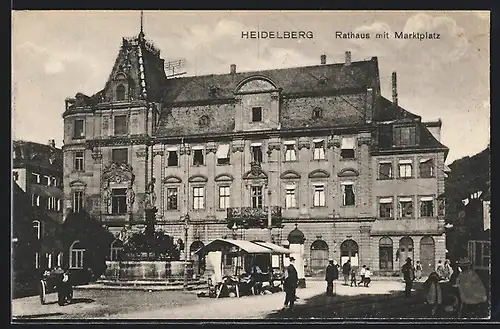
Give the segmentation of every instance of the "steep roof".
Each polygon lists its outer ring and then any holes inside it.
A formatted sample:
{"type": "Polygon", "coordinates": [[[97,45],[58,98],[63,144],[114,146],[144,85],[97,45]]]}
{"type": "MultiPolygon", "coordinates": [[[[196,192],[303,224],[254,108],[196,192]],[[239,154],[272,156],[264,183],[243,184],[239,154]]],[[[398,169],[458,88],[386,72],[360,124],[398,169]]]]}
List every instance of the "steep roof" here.
{"type": "Polygon", "coordinates": [[[398,105],[396,105],[392,102],[384,97],[380,96],[378,101],[378,105],[376,110],[374,114],[373,121],[381,122],[398,120],[405,119],[415,120],[416,119],[420,119],[421,117],[410,112],[398,105]]]}
{"type": "Polygon", "coordinates": [[[47,145],[30,141],[14,140],[13,143],[13,167],[17,168],[28,165],[43,167],[51,170],[60,172],[62,176],[63,164],[63,154],[61,149],[47,145]]]}
{"type": "Polygon", "coordinates": [[[347,66],[343,63],[338,64],[320,65],[279,69],[222,74],[172,78],[166,81],[163,97],[163,101],[167,103],[206,100],[214,99],[210,96],[210,88],[215,86],[218,99],[234,98],[234,92],[241,81],[253,76],[264,76],[274,82],[278,88],[281,88],[284,95],[291,94],[345,89],[350,88],[363,88],[376,85],[378,81],[378,60],[374,56],[371,60],[354,62],[347,66]]]}

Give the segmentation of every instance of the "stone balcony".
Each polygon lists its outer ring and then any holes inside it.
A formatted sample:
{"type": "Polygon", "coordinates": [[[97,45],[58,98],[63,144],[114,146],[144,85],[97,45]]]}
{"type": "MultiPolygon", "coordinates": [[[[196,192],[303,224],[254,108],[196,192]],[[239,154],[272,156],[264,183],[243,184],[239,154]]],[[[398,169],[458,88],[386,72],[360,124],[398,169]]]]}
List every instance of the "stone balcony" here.
{"type": "Polygon", "coordinates": [[[373,222],[370,235],[403,235],[436,234],[440,234],[444,233],[444,220],[436,218],[413,218],[409,219],[379,219],[373,222]]]}
{"type": "MultiPolygon", "coordinates": [[[[235,223],[238,228],[268,228],[268,215],[269,207],[258,208],[246,207],[232,207],[227,209],[227,223],[229,228],[232,228],[235,223]]],[[[282,227],[282,208],[278,206],[271,206],[271,220],[273,228],[278,228],[282,227]]]]}

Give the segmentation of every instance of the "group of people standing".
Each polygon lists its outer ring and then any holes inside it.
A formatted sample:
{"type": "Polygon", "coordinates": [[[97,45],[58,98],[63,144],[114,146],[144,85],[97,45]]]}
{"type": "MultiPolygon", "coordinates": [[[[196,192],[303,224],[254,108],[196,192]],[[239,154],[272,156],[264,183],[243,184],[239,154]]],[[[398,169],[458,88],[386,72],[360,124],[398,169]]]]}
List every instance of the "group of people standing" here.
{"type": "MultiPolygon", "coordinates": [[[[353,286],[361,286],[368,287],[371,281],[371,272],[370,268],[364,265],[359,269],[360,280],[358,283],[356,276],[356,272],[351,265],[351,261],[349,260],[343,264],[342,268],[342,272],[344,280],[344,285],[348,285],[353,286]]],[[[329,260],[329,264],[326,269],[326,275],[325,280],[327,283],[327,295],[333,295],[333,282],[339,278],[339,272],[340,266],[333,260],[329,260]]]]}

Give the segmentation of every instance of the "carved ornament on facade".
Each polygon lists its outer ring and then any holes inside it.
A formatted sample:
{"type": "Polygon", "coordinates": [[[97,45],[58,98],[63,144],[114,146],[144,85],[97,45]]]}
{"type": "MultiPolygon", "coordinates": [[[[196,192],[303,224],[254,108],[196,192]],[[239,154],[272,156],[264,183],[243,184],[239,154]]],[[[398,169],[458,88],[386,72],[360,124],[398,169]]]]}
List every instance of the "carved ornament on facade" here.
{"type": "Polygon", "coordinates": [[[218,148],[217,149],[217,144],[214,142],[208,142],[206,146],[206,150],[207,154],[210,153],[216,153],[218,148]]]}
{"type": "Polygon", "coordinates": [[[163,156],[164,155],[164,151],[154,151],[153,153],[153,157],[159,156],[163,156]]]}
{"type": "Polygon", "coordinates": [[[341,137],[337,135],[333,136],[332,135],[329,139],[329,146],[332,147],[340,148],[341,146],[341,137]]]}
{"type": "Polygon", "coordinates": [[[369,137],[359,137],[357,141],[358,142],[358,146],[366,145],[370,146],[372,143],[372,139],[369,137]]]}
{"type": "Polygon", "coordinates": [[[371,231],[371,227],[369,226],[360,226],[360,233],[367,234],[369,234],[371,231]]]}
{"type": "Polygon", "coordinates": [[[156,207],[156,200],[155,185],[156,179],[153,177],[146,187],[146,191],[144,199],[144,208],[147,209],[152,209],[156,207]]]}
{"type": "Polygon", "coordinates": [[[269,143],[268,146],[268,153],[271,153],[273,150],[280,151],[282,146],[281,145],[280,143],[275,142],[273,143],[269,143]]]}
{"type": "Polygon", "coordinates": [[[136,154],[137,158],[142,158],[146,157],[147,152],[146,148],[142,148],[138,150],[137,149],[136,154]]]}
{"type": "Polygon", "coordinates": [[[179,152],[180,155],[185,155],[185,154],[189,155],[191,154],[191,150],[189,146],[185,145],[181,145],[179,152]]]}
{"type": "Polygon", "coordinates": [[[300,150],[304,148],[309,149],[311,148],[311,144],[309,140],[310,139],[299,139],[298,145],[298,149],[300,150]]]}
{"type": "Polygon", "coordinates": [[[279,95],[277,94],[272,94],[271,96],[271,100],[273,100],[274,101],[279,100],[279,95]]]}
{"type": "Polygon", "coordinates": [[[105,167],[102,173],[101,177],[101,181],[103,192],[103,200],[109,210],[110,206],[111,208],[112,194],[111,184],[115,183],[120,184],[125,183],[127,187],[126,195],[128,212],[131,213],[132,207],[135,200],[135,193],[132,188],[135,177],[133,173],[133,169],[130,165],[125,163],[121,164],[111,163],[105,167]]]}
{"type": "Polygon", "coordinates": [[[96,162],[100,162],[102,159],[102,153],[94,151],[93,153],[92,151],[92,157],[96,162]]]}
{"type": "Polygon", "coordinates": [[[234,153],[239,152],[243,152],[244,150],[244,146],[243,142],[239,141],[241,142],[233,142],[231,146],[232,152],[234,153]]]}

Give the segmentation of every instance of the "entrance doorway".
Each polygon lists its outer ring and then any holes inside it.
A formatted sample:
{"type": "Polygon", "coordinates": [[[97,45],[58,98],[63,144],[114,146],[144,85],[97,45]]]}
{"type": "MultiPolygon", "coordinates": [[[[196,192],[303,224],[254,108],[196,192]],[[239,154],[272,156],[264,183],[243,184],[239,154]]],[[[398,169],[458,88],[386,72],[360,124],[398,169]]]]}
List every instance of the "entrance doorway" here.
{"type": "Polygon", "coordinates": [[[349,260],[351,261],[351,266],[354,267],[358,267],[359,265],[359,249],[358,245],[354,240],[350,239],[344,241],[341,245],[340,250],[341,248],[341,259],[340,264],[341,266],[346,262],[349,260]]]}
{"type": "Polygon", "coordinates": [[[399,246],[399,268],[401,268],[405,263],[407,258],[410,257],[414,263],[414,249],[413,240],[409,237],[404,237],[400,239],[399,246]]]}
{"type": "Polygon", "coordinates": [[[435,265],[435,244],[434,239],[430,236],[424,236],[420,241],[420,261],[422,265],[422,274],[427,275],[431,273],[434,269],[435,265]]]}

